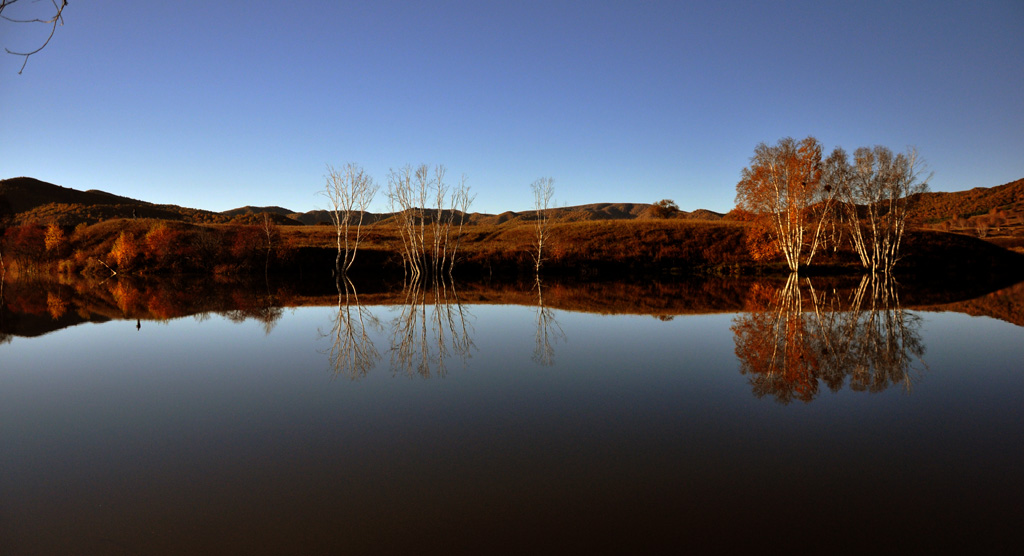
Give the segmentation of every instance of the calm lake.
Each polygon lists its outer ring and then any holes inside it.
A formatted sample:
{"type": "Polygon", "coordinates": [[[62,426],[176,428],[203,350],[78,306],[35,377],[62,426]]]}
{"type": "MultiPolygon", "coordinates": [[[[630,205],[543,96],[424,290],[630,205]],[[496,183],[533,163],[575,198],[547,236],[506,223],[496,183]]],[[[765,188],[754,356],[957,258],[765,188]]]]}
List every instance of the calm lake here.
{"type": "Polygon", "coordinates": [[[768,283],[547,285],[538,291],[530,283],[505,292],[458,285],[317,293],[246,290],[191,291],[181,284],[158,291],[128,284],[7,288],[4,295],[0,368],[0,554],[290,554],[728,551],[737,548],[829,553],[916,552],[956,549],[1003,553],[1020,546],[1024,482],[1024,283],[971,300],[918,293],[889,284],[815,283],[803,279],[768,283]],[[172,295],[216,303],[198,308],[174,308],[172,295]]]}

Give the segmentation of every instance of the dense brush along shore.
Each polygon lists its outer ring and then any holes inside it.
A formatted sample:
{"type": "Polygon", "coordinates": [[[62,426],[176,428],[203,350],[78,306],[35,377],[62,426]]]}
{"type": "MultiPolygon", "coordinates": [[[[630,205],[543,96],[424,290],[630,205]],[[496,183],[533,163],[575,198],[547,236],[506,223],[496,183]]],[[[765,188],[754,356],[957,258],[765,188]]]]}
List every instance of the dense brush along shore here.
{"type": "MultiPolygon", "coordinates": [[[[332,273],[337,255],[337,235],[334,226],[299,226],[216,224],[193,224],[166,220],[141,218],[108,220],[69,229],[31,224],[8,227],[3,235],[2,252],[5,273],[10,275],[44,273],[92,276],[218,275],[227,276],[275,274],[320,275],[332,273]]],[[[779,255],[755,247],[753,227],[742,222],[644,219],[552,223],[542,249],[542,275],[588,278],[640,275],[762,274],[789,273],[779,255]]],[[[435,243],[427,226],[421,248],[422,266],[435,273],[467,278],[493,277],[512,278],[534,274],[538,247],[535,227],[526,221],[492,225],[467,225],[435,243]]],[[[1024,255],[966,235],[915,229],[906,234],[902,256],[894,271],[924,276],[1014,274],[1024,273],[1024,255]]],[[[409,271],[409,247],[397,225],[374,224],[361,227],[357,247],[355,227],[349,233],[349,246],[355,256],[348,275],[401,277],[409,271]]],[[[801,268],[801,273],[860,275],[864,270],[849,246],[841,243],[822,247],[811,265],[801,268]]]]}

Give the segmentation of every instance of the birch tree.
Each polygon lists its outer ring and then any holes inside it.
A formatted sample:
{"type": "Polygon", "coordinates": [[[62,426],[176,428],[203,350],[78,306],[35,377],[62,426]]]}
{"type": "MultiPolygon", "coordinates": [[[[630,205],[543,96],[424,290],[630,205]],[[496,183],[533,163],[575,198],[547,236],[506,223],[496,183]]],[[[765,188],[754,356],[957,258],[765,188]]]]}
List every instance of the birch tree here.
{"type": "Polygon", "coordinates": [[[406,165],[398,169],[390,169],[388,176],[387,196],[389,203],[402,244],[402,254],[403,266],[407,278],[410,274],[415,278],[418,274],[418,268],[416,256],[417,251],[415,241],[415,216],[413,212],[414,204],[412,198],[412,178],[413,172],[411,166],[406,165]]]}
{"type": "Polygon", "coordinates": [[[262,238],[264,241],[264,247],[266,251],[265,258],[265,281],[269,277],[269,261],[274,245],[280,241],[280,232],[272,221],[269,213],[264,212],[262,215],[262,220],[259,226],[262,238]]]}
{"type": "Polygon", "coordinates": [[[435,166],[432,174],[429,165],[423,164],[414,169],[408,165],[389,172],[387,195],[403,245],[402,252],[406,276],[416,280],[428,276],[438,277],[447,272],[450,276],[456,262],[466,215],[473,198],[464,175],[456,188],[446,182],[447,168],[442,165],[435,166]],[[454,223],[459,218],[457,229],[454,223]]]}
{"type": "MultiPolygon", "coordinates": [[[[449,223],[449,230],[453,227],[454,222],[457,217],[459,225],[455,231],[455,236],[454,243],[451,247],[448,257],[448,274],[451,275],[458,257],[457,256],[458,250],[461,245],[462,236],[468,214],[469,208],[476,196],[470,194],[470,188],[467,184],[467,179],[464,174],[460,180],[459,186],[454,190],[451,196],[451,219],[449,223]]],[[[446,247],[449,244],[447,234],[444,242],[446,247]]]]}
{"type": "Polygon", "coordinates": [[[841,201],[840,206],[849,229],[852,244],[863,266],[872,273],[889,273],[900,258],[900,251],[908,213],[915,199],[928,190],[930,175],[924,176],[924,165],[915,148],[910,148],[904,153],[895,154],[886,146],[857,148],[851,165],[845,152],[838,148],[826,163],[826,181],[837,193],[841,201]]]}
{"type": "MultiPolygon", "coordinates": [[[[796,272],[801,264],[801,257],[811,213],[810,208],[821,199],[820,185],[821,173],[821,145],[814,137],[810,136],[798,142],[789,137],[781,139],[776,145],[759,144],[750,160],[750,165],[742,170],[741,179],[737,186],[737,207],[768,221],[790,270],[796,272]]],[[[821,223],[825,216],[823,211],[818,219],[818,224],[812,233],[815,240],[821,232],[821,223]]],[[[803,264],[809,264],[815,252],[812,248],[803,264]]]]}
{"type": "Polygon", "coordinates": [[[329,202],[328,212],[336,231],[337,254],[336,259],[336,272],[340,275],[346,274],[354,262],[362,235],[362,226],[367,209],[378,191],[378,187],[373,180],[357,163],[347,163],[340,171],[329,165],[324,190],[320,192],[329,202]],[[351,233],[353,227],[354,227],[354,238],[351,233]]]}
{"type": "Polygon", "coordinates": [[[532,255],[535,263],[535,271],[538,276],[544,259],[545,247],[549,239],[550,219],[550,207],[554,193],[554,179],[550,177],[543,177],[536,180],[530,185],[534,198],[534,207],[536,215],[535,222],[535,237],[534,241],[535,251],[532,255]]]}

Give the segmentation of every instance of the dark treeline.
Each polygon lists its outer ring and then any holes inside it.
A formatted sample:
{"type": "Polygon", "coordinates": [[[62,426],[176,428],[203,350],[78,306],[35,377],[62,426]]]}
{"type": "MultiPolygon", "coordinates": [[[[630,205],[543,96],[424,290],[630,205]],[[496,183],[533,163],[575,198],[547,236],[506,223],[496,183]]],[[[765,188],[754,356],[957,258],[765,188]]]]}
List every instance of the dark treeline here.
{"type": "MultiPolygon", "coordinates": [[[[32,223],[5,227],[0,234],[0,268],[7,277],[38,274],[91,277],[196,275],[201,276],[290,276],[302,278],[331,274],[337,263],[334,232],[331,226],[280,226],[268,219],[255,218],[252,225],[204,225],[153,219],[118,219],[70,228],[32,223]]],[[[677,275],[761,275],[789,272],[781,256],[767,259],[751,255],[751,237],[759,229],[743,223],[653,219],[568,222],[552,222],[546,239],[543,275],[591,279],[677,275]]],[[[1024,276],[1024,256],[973,237],[934,231],[908,231],[903,240],[903,258],[894,271],[899,276],[947,280],[969,275],[982,280],[989,275],[1024,276]]],[[[445,230],[460,247],[446,255],[448,270],[461,280],[516,279],[536,274],[535,237],[531,221],[491,225],[472,224],[445,230]]],[[[409,271],[410,257],[403,233],[409,230],[392,223],[376,223],[363,227],[362,246],[347,275],[401,280],[409,271]]],[[[815,266],[801,268],[801,274],[859,276],[863,269],[855,251],[828,248],[817,255],[815,266]]],[[[418,243],[432,248],[431,222],[426,220],[426,240],[418,243]]]]}

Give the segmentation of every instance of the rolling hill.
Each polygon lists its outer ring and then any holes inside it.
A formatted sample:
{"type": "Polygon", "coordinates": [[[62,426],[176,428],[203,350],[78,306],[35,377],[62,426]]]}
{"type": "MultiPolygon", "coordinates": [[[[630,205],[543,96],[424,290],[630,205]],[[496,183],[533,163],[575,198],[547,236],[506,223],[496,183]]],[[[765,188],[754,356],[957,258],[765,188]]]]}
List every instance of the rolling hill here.
{"type": "MultiPolygon", "coordinates": [[[[220,213],[171,205],[160,205],[120,196],[97,190],[81,191],[25,177],[0,180],[0,218],[6,218],[12,223],[56,221],[65,226],[72,226],[82,222],[92,223],[113,218],[151,218],[200,223],[255,223],[258,215],[265,213],[273,215],[274,223],[290,225],[313,225],[330,223],[329,213],[323,209],[300,213],[278,206],[257,207],[245,206],[220,213]]],[[[584,205],[552,208],[550,212],[554,221],[591,221],[653,218],[650,204],[638,203],[596,203],[584,205]]],[[[469,213],[467,224],[495,224],[526,221],[535,219],[535,211],[508,212],[496,215],[484,213],[469,213]]],[[[680,211],[675,218],[709,220],[720,220],[724,215],[705,209],[699,209],[691,213],[680,211]]],[[[366,213],[364,223],[384,221],[394,215],[366,213]]]]}
{"type": "Polygon", "coordinates": [[[0,213],[11,214],[27,212],[47,204],[84,205],[89,206],[98,205],[144,207],[152,204],[96,190],[81,191],[25,177],[0,180],[0,213]]]}
{"type": "Polygon", "coordinates": [[[64,226],[72,226],[82,222],[94,223],[101,220],[138,217],[194,222],[211,222],[226,221],[226,217],[213,212],[170,205],[160,205],[120,196],[97,190],[81,191],[25,177],[0,180],[0,218],[15,224],[35,221],[45,223],[55,221],[64,226]]]}
{"type": "Polygon", "coordinates": [[[987,214],[994,209],[1004,211],[1009,215],[1020,216],[1024,211],[1024,178],[994,187],[977,187],[966,191],[954,192],[931,192],[922,194],[918,199],[911,217],[915,223],[938,223],[949,219],[966,218],[987,214]]]}
{"type": "MultiPolygon", "coordinates": [[[[0,180],[0,218],[12,224],[56,221],[65,226],[72,226],[82,222],[92,223],[113,218],[154,218],[196,223],[255,223],[259,214],[270,213],[277,224],[296,225],[328,224],[330,220],[327,211],[319,210],[300,213],[278,206],[246,206],[222,212],[215,212],[172,205],[160,205],[96,190],[82,191],[26,177],[0,180]]],[[[976,235],[1024,236],[1024,178],[994,187],[981,187],[959,192],[931,192],[920,195],[910,216],[910,224],[919,227],[929,227],[976,235]]],[[[645,219],[653,218],[650,203],[595,203],[550,209],[553,220],[564,222],[645,219]]],[[[535,219],[534,210],[516,212],[508,211],[498,214],[474,213],[468,214],[468,224],[496,225],[528,221],[535,219]]],[[[712,221],[722,219],[725,215],[705,209],[698,209],[691,212],[681,211],[673,218],[712,221]]],[[[383,222],[394,215],[366,213],[364,223],[383,222]]]]}
{"type": "Polygon", "coordinates": [[[909,217],[908,225],[975,236],[1009,249],[1024,253],[1024,178],[990,188],[979,187],[959,192],[931,192],[920,195],[909,217]]]}

